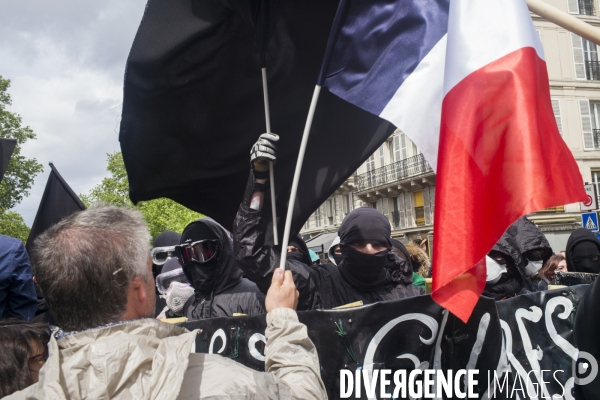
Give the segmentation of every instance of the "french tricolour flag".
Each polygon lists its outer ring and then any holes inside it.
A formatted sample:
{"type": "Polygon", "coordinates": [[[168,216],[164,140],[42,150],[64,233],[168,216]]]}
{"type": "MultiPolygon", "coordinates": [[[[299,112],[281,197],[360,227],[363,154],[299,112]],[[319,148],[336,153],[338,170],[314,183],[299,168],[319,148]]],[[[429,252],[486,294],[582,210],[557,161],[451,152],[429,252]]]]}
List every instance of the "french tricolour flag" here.
{"type": "Polygon", "coordinates": [[[437,173],[434,242],[433,297],[441,305],[463,320],[468,319],[485,285],[485,256],[510,224],[526,213],[586,199],[582,178],[570,151],[559,134],[551,106],[548,77],[542,47],[524,0],[342,0],[332,31],[318,85],[326,87],[334,94],[393,123],[414,141],[437,173]]]}

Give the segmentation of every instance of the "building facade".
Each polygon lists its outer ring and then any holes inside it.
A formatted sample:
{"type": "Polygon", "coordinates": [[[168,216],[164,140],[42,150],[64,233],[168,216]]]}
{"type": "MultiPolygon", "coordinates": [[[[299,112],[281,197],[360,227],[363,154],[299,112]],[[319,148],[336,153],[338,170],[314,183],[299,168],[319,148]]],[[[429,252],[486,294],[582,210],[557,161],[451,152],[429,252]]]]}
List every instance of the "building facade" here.
{"type": "MultiPolygon", "coordinates": [[[[368,206],[376,208],[389,218],[393,230],[391,235],[407,240],[428,239],[430,248],[433,240],[433,219],[435,204],[435,174],[416,146],[400,131],[396,131],[323,205],[312,214],[301,231],[305,238],[314,237],[324,232],[335,232],[346,214],[355,208],[368,206]]],[[[597,196],[600,201],[600,61],[598,57],[598,46],[533,14],[533,22],[542,42],[549,76],[552,105],[560,135],[573,153],[585,182],[594,184],[597,196]]],[[[528,215],[545,234],[555,251],[564,250],[568,237],[573,230],[581,226],[581,214],[579,203],[575,203],[541,211],[528,215]]],[[[600,29],[600,0],[544,0],[548,3],[600,29]]]]}

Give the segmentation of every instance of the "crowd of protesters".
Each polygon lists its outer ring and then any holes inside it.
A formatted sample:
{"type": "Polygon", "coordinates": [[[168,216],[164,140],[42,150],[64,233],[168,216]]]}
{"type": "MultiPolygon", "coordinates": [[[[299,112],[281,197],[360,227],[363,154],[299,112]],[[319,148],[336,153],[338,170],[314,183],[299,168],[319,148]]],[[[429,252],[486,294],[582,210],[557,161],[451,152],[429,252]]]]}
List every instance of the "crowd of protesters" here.
{"type": "MultiPolygon", "coordinates": [[[[151,237],[139,211],[101,204],[67,217],[37,238],[29,256],[20,241],[0,235],[0,396],[18,399],[109,398],[267,398],[321,399],[327,396],[321,377],[318,355],[304,325],[298,321],[296,311],[332,308],[359,301],[364,304],[423,295],[432,268],[422,243],[403,243],[391,237],[390,221],[373,208],[359,208],[346,215],[324,261],[315,259],[300,236],[293,237],[288,246],[284,273],[280,268],[280,249],[272,244],[267,231],[270,222],[262,210],[268,179],[268,161],[276,162],[276,136],[264,134],[251,151],[251,176],[231,231],[209,218],[191,221],[181,234],[167,230],[157,237],[150,247],[151,237]],[[193,353],[196,333],[165,321],[177,318],[190,320],[266,314],[265,372],[254,371],[219,355],[193,353]]],[[[486,257],[487,279],[483,295],[498,301],[548,288],[561,272],[600,273],[600,241],[585,228],[573,231],[564,254],[555,254],[541,231],[524,217],[511,226],[486,257]]],[[[600,292],[595,284],[580,307],[593,307],[600,292]]],[[[588,345],[594,355],[596,343],[588,345]]]]}

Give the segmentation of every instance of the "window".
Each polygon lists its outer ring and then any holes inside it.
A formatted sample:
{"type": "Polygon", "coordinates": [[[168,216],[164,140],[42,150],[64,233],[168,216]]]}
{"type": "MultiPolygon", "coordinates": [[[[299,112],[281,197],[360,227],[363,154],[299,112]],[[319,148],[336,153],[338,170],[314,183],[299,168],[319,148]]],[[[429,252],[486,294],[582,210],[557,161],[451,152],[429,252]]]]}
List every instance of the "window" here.
{"type": "Polygon", "coordinates": [[[415,143],[413,141],[412,146],[413,156],[415,156],[419,154],[418,148],[417,147],[415,143]]]}
{"type": "Polygon", "coordinates": [[[571,33],[576,80],[600,80],[600,64],[598,60],[598,55],[597,46],[593,43],[573,33],[571,33]]]}
{"type": "Polygon", "coordinates": [[[345,215],[352,211],[353,207],[351,199],[352,194],[347,194],[349,195],[343,195],[343,212],[345,215]]]}
{"type": "Polygon", "coordinates": [[[399,161],[402,159],[401,156],[400,135],[394,135],[392,139],[392,144],[391,159],[394,163],[399,161]]]}
{"type": "Polygon", "coordinates": [[[556,98],[552,98],[551,100],[553,111],[553,113],[555,117],[559,133],[562,135],[562,122],[560,106],[560,99],[556,98]]]}
{"type": "Polygon", "coordinates": [[[570,14],[576,14],[594,16],[594,7],[593,0],[567,0],[567,9],[570,14]]]}
{"type": "Polygon", "coordinates": [[[406,159],[407,157],[407,151],[406,136],[403,132],[402,134],[401,132],[400,137],[401,155],[402,159],[406,159]]]}
{"type": "Polygon", "coordinates": [[[316,227],[320,227],[321,225],[321,207],[318,207],[315,212],[315,217],[316,227]]]}
{"type": "Polygon", "coordinates": [[[592,183],[593,183],[597,198],[597,204],[600,204],[600,171],[592,171],[592,183]]]}
{"type": "Polygon", "coordinates": [[[386,166],[385,165],[384,148],[385,144],[385,142],[379,149],[379,163],[380,167],[386,166]]]}
{"type": "Polygon", "coordinates": [[[333,225],[334,221],[334,214],[333,201],[334,200],[330,199],[326,201],[326,212],[328,225],[333,225]]]}
{"type": "Polygon", "coordinates": [[[414,192],[414,202],[415,218],[416,226],[425,226],[425,217],[424,202],[423,191],[414,192]]]}
{"type": "Polygon", "coordinates": [[[578,99],[580,111],[581,125],[583,140],[583,144],[584,150],[595,150],[600,149],[600,102],[591,102],[587,99],[578,99]]]}

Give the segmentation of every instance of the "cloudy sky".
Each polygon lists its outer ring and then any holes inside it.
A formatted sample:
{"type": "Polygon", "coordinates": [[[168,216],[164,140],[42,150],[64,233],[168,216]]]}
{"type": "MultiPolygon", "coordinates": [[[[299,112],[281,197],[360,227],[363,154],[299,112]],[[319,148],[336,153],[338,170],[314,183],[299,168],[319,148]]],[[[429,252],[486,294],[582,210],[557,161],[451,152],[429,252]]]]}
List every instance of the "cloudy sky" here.
{"type": "Polygon", "coordinates": [[[146,0],[104,0],[96,2],[76,0],[1,0],[0,5],[0,75],[11,80],[9,92],[14,102],[10,110],[21,115],[24,124],[30,126],[37,135],[37,140],[26,144],[23,150],[25,156],[34,157],[44,165],[44,173],[37,176],[29,197],[16,207],[28,225],[32,224],[49,172],[48,164],[51,160],[76,193],[86,193],[106,176],[106,153],[119,150],[118,127],[122,103],[122,85],[126,59],[135,34],[142,17],[146,0]]]}

